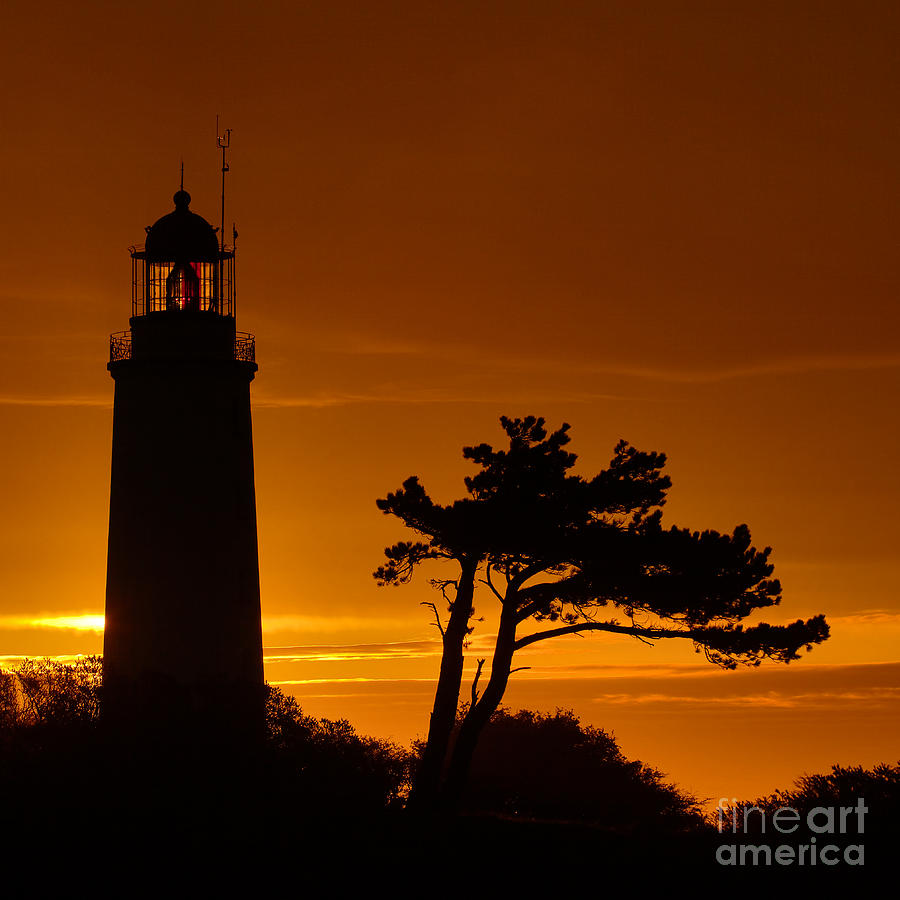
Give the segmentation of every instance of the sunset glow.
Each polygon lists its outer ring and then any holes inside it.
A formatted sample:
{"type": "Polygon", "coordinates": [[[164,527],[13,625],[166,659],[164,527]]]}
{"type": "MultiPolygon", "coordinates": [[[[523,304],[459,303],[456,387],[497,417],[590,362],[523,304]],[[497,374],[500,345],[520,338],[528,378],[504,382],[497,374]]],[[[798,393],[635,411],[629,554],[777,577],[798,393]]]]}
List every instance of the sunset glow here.
{"type": "Polygon", "coordinates": [[[92,632],[102,634],[104,627],[104,615],[99,615],[85,614],[81,615],[48,615],[39,617],[11,616],[0,616],[0,630],[57,629],[92,632]]]}
{"type": "MultiPolygon", "coordinates": [[[[631,4],[451,4],[238,4],[224,18],[205,0],[178,6],[178,33],[207,35],[184,56],[168,15],[125,4],[110,18],[71,4],[15,5],[0,40],[8,90],[3,98],[2,327],[0,410],[6,515],[0,523],[0,659],[101,653],[107,564],[113,383],[106,369],[107,334],[126,327],[132,304],[129,248],[170,205],[182,161],[195,208],[218,224],[221,176],[212,133],[217,112],[234,127],[226,234],[237,220],[238,327],[255,333],[259,370],[251,389],[265,673],[314,715],[348,719],[363,732],[407,742],[426,733],[442,646],[428,602],[446,606],[427,580],[451,576],[437,564],[402,588],[377,587],[372,575],[389,543],[413,537],[374,504],[414,473],[441,504],[465,495],[463,446],[501,442],[500,415],[540,415],[553,427],[569,421],[577,473],[590,477],[608,464],[618,439],[666,454],[671,484],[663,522],[700,530],[749,525],[756,547],[770,546],[784,602],[763,619],[782,624],[824,612],[832,637],[792,664],[719,672],[681,640],[649,647],[626,637],[590,635],[528,647],[503,703],[536,709],[572,708],[588,723],[614,731],[624,749],[705,798],[769,792],[818,767],[896,761],[900,744],[900,501],[898,173],[898,6],[887,2],[759,4],[631,4]],[[165,127],[147,128],[147,109],[165,110],[165,127]],[[731,758],[718,754],[723,735],[735,741],[731,758]]],[[[498,604],[480,584],[462,694],[497,630],[498,604]]]]}

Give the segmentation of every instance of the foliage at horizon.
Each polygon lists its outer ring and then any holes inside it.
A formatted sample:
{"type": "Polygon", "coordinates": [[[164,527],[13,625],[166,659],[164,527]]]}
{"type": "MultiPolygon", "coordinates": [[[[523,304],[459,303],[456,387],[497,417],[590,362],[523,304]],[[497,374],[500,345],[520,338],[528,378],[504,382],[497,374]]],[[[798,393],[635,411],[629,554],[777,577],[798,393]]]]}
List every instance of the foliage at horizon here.
{"type": "MultiPolygon", "coordinates": [[[[861,797],[868,808],[865,818],[866,832],[874,832],[881,838],[897,830],[900,825],[900,760],[897,764],[879,763],[869,769],[861,765],[847,766],[833,764],[829,773],[804,774],[796,778],[792,786],[752,800],[738,801],[727,806],[723,815],[725,828],[730,830],[735,822],[738,830],[753,834],[759,831],[762,818],[756,809],[762,810],[767,820],[781,807],[799,811],[802,821],[813,808],[855,807],[861,797]]],[[[851,833],[855,833],[856,815],[849,817],[853,824],[851,833]]]]}
{"type": "MultiPolygon", "coordinates": [[[[609,827],[693,827],[701,824],[693,812],[697,801],[665,782],[661,773],[641,762],[626,759],[610,733],[581,723],[573,712],[557,710],[555,714],[501,709],[496,713],[476,763],[469,812],[532,820],[584,822],[609,827]],[[512,742],[518,749],[517,764],[498,763],[495,752],[512,742]],[[589,779],[577,788],[575,779],[589,779]]],[[[102,657],[93,655],[68,663],[51,659],[25,659],[15,666],[0,669],[0,785],[9,799],[15,789],[46,791],[45,803],[64,801],[74,803],[87,790],[96,795],[96,779],[104,769],[105,739],[101,729],[102,657]]],[[[343,815],[360,815],[403,806],[420,742],[407,749],[390,742],[358,734],[350,722],[305,715],[298,699],[270,685],[266,693],[267,790],[277,785],[279,807],[327,811],[343,815]]]]}
{"type": "MultiPolygon", "coordinates": [[[[476,748],[461,808],[469,812],[490,811],[519,819],[584,823],[622,832],[638,830],[694,830],[706,827],[700,800],[667,781],[663,772],[641,761],[626,759],[612,733],[583,723],[572,710],[557,709],[554,714],[521,709],[515,712],[500,706],[484,729],[476,748]]],[[[466,715],[462,709],[460,723],[466,715]]]]}

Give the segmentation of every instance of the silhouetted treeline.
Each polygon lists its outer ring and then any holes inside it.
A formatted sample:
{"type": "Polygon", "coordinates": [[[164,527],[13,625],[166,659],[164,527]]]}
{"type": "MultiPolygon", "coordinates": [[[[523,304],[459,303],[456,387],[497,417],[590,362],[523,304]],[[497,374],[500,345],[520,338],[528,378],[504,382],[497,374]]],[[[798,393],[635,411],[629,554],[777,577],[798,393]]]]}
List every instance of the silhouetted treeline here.
{"type": "MultiPolygon", "coordinates": [[[[734,829],[750,834],[760,834],[765,823],[770,823],[777,810],[786,808],[796,810],[801,820],[799,831],[805,831],[803,824],[814,809],[834,810],[847,809],[844,826],[847,834],[858,834],[858,817],[856,812],[860,800],[864,801],[865,811],[862,818],[863,833],[881,838],[900,832],[900,762],[896,765],[882,763],[868,769],[858,765],[846,767],[834,765],[829,773],[800,776],[791,787],[754,800],[738,801],[732,804],[721,817],[726,830],[734,829]]],[[[827,814],[821,813],[813,819],[826,824],[827,814]]],[[[835,816],[837,828],[841,827],[840,814],[835,816]]]]}
{"type": "Polygon", "coordinates": [[[324,815],[349,815],[387,809],[398,803],[408,788],[411,752],[392,743],[358,735],[348,721],[320,719],[304,715],[297,701],[274,686],[267,686],[265,739],[261,744],[241,743],[236,751],[227,744],[233,736],[202,733],[195,729],[127,732],[108,727],[102,717],[101,658],[86,656],[69,665],[51,660],[26,660],[14,669],[0,672],[0,796],[7,811],[17,809],[24,818],[72,808],[129,811],[145,818],[159,814],[188,830],[201,818],[217,818],[220,806],[261,812],[268,806],[278,808],[291,803],[324,815]]]}
{"type": "Polygon", "coordinates": [[[267,739],[276,780],[302,808],[314,808],[347,814],[392,808],[401,804],[409,786],[411,753],[393,743],[359,735],[348,721],[323,719],[305,715],[296,699],[270,685],[266,710],[267,739]]]}
{"type": "MultiPolygon", "coordinates": [[[[455,877],[495,877],[505,884],[530,885],[529,860],[585,859],[585,865],[631,869],[652,858],[654,874],[678,874],[690,869],[723,873],[714,856],[718,845],[733,838],[719,834],[698,800],[668,782],[657,769],[624,756],[611,733],[581,723],[572,712],[497,711],[488,724],[476,752],[461,816],[428,820],[407,813],[405,803],[422,744],[409,748],[357,734],[349,723],[306,716],[297,700],[269,686],[264,740],[260,745],[241,744],[238,752],[214,734],[124,734],[104,726],[100,659],[87,657],[69,665],[49,660],[27,661],[0,676],[0,856],[40,862],[51,852],[70,851],[76,860],[101,849],[120,860],[155,854],[155,860],[215,853],[217,858],[303,866],[307,872],[346,877],[372,872],[393,879],[397,871],[431,874],[434,859],[457,861],[447,871],[455,877]]],[[[806,776],[791,789],[754,802],[768,811],[789,804],[802,812],[818,805],[853,805],[862,793],[870,810],[865,841],[873,864],[887,857],[887,836],[896,828],[900,767],[878,766],[872,770],[835,768],[829,776],[806,776]]],[[[746,833],[737,842],[755,840],[746,833]]]]}
{"type": "MultiPolygon", "coordinates": [[[[19,807],[26,817],[39,808],[130,806],[146,815],[164,815],[173,795],[178,797],[185,830],[197,824],[198,805],[212,810],[225,794],[245,808],[270,813],[272,804],[280,810],[301,809],[327,817],[373,815],[402,808],[422,749],[421,741],[409,748],[357,734],[351,723],[306,716],[297,700],[271,685],[267,689],[265,742],[255,752],[242,745],[239,759],[212,736],[199,742],[195,733],[142,734],[139,741],[103,726],[100,658],[86,657],[69,664],[48,660],[26,660],[14,669],[0,672],[0,785],[6,810],[19,807]]],[[[578,822],[621,831],[651,827],[698,828],[702,823],[697,800],[665,782],[657,770],[624,757],[611,734],[582,724],[570,711],[548,714],[500,709],[488,724],[476,755],[464,808],[467,813],[533,820],[578,822]]]]}
{"type": "Polygon", "coordinates": [[[570,710],[547,714],[523,710],[514,713],[502,707],[496,712],[485,729],[476,750],[463,806],[470,813],[498,813],[521,819],[588,823],[624,833],[650,829],[702,829],[706,823],[698,799],[665,782],[663,773],[639,761],[627,760],[612,735],[600,729],[582,724],[570,710]]]}
{"type": "Polygon", "coordinates": [[[99,717],[102,670],[102,658],[98,656],[76,657],[71,664],[48,659],[23,659],[15,668],[0,669],[0,735],[8,741],[14,736],[43,734],[49,737],[57,728],[96,723],[99,717]]]}

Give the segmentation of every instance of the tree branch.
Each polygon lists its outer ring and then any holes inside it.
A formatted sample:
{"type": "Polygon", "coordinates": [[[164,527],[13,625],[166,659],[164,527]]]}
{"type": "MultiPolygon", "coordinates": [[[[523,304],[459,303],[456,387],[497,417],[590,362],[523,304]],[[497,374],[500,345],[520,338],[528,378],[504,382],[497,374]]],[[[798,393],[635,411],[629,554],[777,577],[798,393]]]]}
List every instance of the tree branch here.
{"type": "Polygon", "coordinates": [[[559,636],[596,630],[628,635],[653,640],[663,638],[682,638],[697,639],[697,634],[692,630],[672,630],[666,629],[644,628],[637,626],[625,626],[610,622],[586,622],[535,633],[523,637],[517,640],[514,645],[514,650],[519,650],[533,643],[559,636]]]}
{"type": "Polygon", "coordinates": [[[486,579],[481,579],[481,582],[487,585],[502,604],[504,601],[504,597],[500,594],[491,581],[491,565],[489,562],[486,567],[486,579]]]}
{"type": "Polygon", "coordinates": [[[538,561],[526,567],[511,579],[508,577],[507,579],[517,592],[528,580],[546,569],[551,567],[552,563],[545,561],[538,561]]]}
{"type": "Polygon", "coordinates": [[[435,623],[434,623],[440,632],[442,638],[446,635],[440,619],[438,610],[435,604],[431,602],[423,602],[419,604],[421,605],[429,607],[433,610],[435,617],[435,623]]]}
{"type": "Polygon", "coordinates": [[[578,575],[569,574],[555,581],[545,582],[518,589],[518,596],[527,601],[517,612],[517,622],[521,622],[540,610],[554,599],[560,599],[563,603],[569,602],[578,608],[578,601],[574,599],[578,587],[582,585],[584,579],[578,575]]]}
{"type": "Polygon", "coordinates": [[[486,660],[484,659],[477,659],[477,667],[471,690],[471,704],[470,709],[475,707],[478,700],[477,686],[482,670],[484,664],[486,660]]]}
{"type": "Polygon", "coordinates": [[[627,635],[650,641],[666,638],[682,638],[692,640],[697,648],[703,647],[710,662],[728,669],[734,669],[740,662],[757,667],[764,657],[779,662],[788,662],[798,658],[799,649],[804,646],[809,650],[829,637],[829,630],[822,614],[805,621],[799,620],[787,625],[773,625],[762,623],[745,629],[742,625],[730,623],[723,626],[701,625],[684,629],[674,629],[619,625],[615,622],[583,622],[535,633],[519,639],[513,646],[514,651],[536,642],[563,635],[595,630],[627,635]]]}

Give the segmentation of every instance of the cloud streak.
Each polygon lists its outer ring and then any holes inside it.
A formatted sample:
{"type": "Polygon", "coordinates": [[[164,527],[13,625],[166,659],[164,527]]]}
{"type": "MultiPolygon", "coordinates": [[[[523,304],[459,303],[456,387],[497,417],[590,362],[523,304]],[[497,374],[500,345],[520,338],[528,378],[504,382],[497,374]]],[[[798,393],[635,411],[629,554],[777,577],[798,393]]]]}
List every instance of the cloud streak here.
{"type": "Polygon", "coordinates": [[[879,686],[845,691],[813,691],[794,693],[772,691],[763,693],[722,696],[682,695],[661,692],[651,693],[604,693],[591,698],[594,703],[617,705],[665,705],[676,704],[682,706],[700,707],[767,708],[790,709],[804,708],[811,709],[831,709],[837,706],[857,707],[861,704],[872,706],[892,706],[900,702],[900,687],[879,686]]]}
{"type": "Polygon", "coordinates": [[[80,615],[8,616],[0,616],[0,630],[52,629],[56,630],[87,631],[95,633],[102,633],[104,629],[104,616],[97,614],[78,614],[80,615]]]}
{"type": "Polygon", "coordinates": [[[30,397],[3,395],[0,399],[0,406],[43,407],[87,407],[112,409],[113,404],[112,396],[105,397],[77,396],[30,397]]]}
{"type": "MultiPolygon", "coordinates": [[[[581,363],[574,360],[501,358],[492,353],[489,368],[532,372],[545,377],[548,372],[625,378],[639,381],[691,385],[712,384],[741,379],[837,372],[865,372],[900,368],[900,354],[811,356],[752,362],[745,365],[722,367],[710,370],[647,367],[639,365],[581,363]]],[[[404,389],[393,387],[372,391],[319,391],[314,393],[286,395],[254,393],[253,406],[259,409],[321,409],[365,405],[429,405],[525,403],[533,404],[582,403],[627,399],[621,394],[599,391],[508,388],[487,391],[475,389],[461,390],[438,387],[412,386],[404,389]]],[[[451,354],[445,347],[389,342],[381,350],[371,341],[367,344],[331,351],[365,355],[439,357],[456,359],[476,358],[483,363],[483,356],[456,347],[451,354]]],[[[0,406],[43,408],[112,408],[112,397],[83,395],[45,397],[1,395],[0,406]]]]}
{"type": "Polygon", "coordinates": [[[439,656],[441,651],[440,641],[417,641],[332,645],[314,645],[278,648],[264,648],[264,659],[268,662],[288,663],[305,662],[335,662],[419,659],[439,656]]]}
{"type": "Polygon", "coordinates": [[[287,614],[262,615],[263,633],[270,634],[289,632],[320,632],[329,633],[361,628],[372,629],[401,629],[408,630],[418,624],[411,619],[398,617],[360,616],[326,616],[287,614]]]}
{"type": "Polygon", "coordinates": [[[399,340],[395,338],[355,334],[348,334],[324,344],[326,352],[365,356],[414,356],[448,360],[466,360],[467,364],[474,362],[482,364],[489,360],[488,368],[498,368],[592,374],[623,377],[644,380],[691,384],[713,383],[738,379],[783,375],[800,375],[820,372],[869,371],[900,368],[900,354],[894,352],[807,354],[771,359],[751,360],[744,364],[698,369],[683,368],[678,366],[657,367],[625,362],[604,364],[581,362],[571,359],[524,357],[508,354],[503,356],[494,346],[487,355],[483,348],[434,342],[399,340]]]}
{"type": "Polygon", "coordinates": [[[318,409],[357,405],[393,405],[533,403],[537,404],[560,403],[588,403],[602,400],[621,399],[618,395],[603,392],[551,391],[542,392],[516,390],[487,392],[478,390],[456,391],[439,388],[415,387],[404,391],[388,390],[381,392],[362,393],[344,392],[324,392],[308,395],[280,396],[272,395],[254,396],[254,408],[278,409],[287,408],[307,408],[318,409]]]}
{"type": "Polygon", "coordinates": [[[825,372],[873,371],[900,368],[900,354],[876,354],[871,356],[836,355],[815,357],[809,356],[752,362],[745,365],[706,370],[694,370],[660,369],[624,366],[583,366],[581,371],[590,371],[598,374],[615,375],[650,380],[690,384],[714,383],[738,379],[785,375],[801,375],[825,372]]]}

